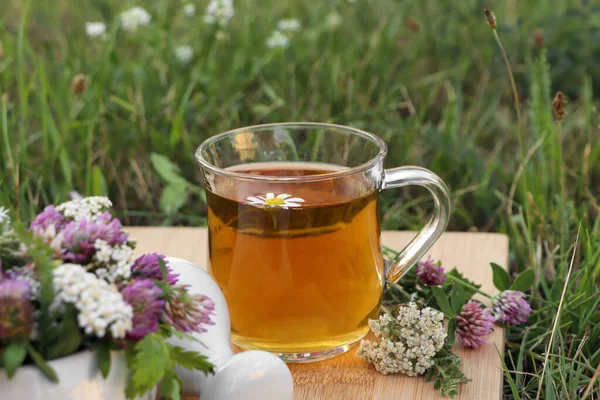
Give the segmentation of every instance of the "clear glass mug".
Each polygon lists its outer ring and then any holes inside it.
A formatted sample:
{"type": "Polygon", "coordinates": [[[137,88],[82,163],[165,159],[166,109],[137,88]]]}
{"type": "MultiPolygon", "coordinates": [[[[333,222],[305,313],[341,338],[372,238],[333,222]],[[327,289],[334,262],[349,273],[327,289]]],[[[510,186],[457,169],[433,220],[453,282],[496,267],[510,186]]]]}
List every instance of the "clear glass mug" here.
{"type": "Polygon", "coordinates": [[[446,229],[450,212],[449,192],[443,181],[435,174],[423,168],[408,166],[384,170],[383,163],[388,149],[379,137],[354,128],[320,123],[280,123],[241,128],[208,138],[197,150],[196,158],[202,169],[207,196],[209,240],[209,269],[225,295],[230,313],[233,342],[242,348],[265,350],[275,353],[288,362],[304,362],[321,360],[344,352],[368,333],[368,320],[378,315],[386,280],[396,281],[417,262],[446,229]],[[434,214],[421,231],[392,261],[385,263],[382,254],[377,200],[379,190],[415,185],[427,188],[434,197],[434,214]]]}

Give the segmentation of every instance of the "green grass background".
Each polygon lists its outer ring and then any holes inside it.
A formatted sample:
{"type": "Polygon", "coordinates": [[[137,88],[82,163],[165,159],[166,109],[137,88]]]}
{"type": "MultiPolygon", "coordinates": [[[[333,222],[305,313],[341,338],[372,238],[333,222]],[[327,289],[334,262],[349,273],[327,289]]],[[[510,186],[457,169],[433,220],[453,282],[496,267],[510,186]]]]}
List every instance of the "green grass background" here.
{"type": "MultiPolygon", "coordinates": [[[[600,3],[583,0],[460,0],[383,0],[329,1],[235,0],[235,16],[223,29],[202,23],[206,1],[196,1],[197,16],[187,17],[179,0],[130,1],[126,0],[5,0],[0,3],[0,95],[0,204],[16,208],[18,217],[26,221],[48,204],[67,200],[70,192],[109,196],[127,225],[204,225],[206,212],[200,174],[192,153],[205,138],[232,128],[268,122],[314,121],[338,123],[364,129],[382,137],[390,147],[386,166],[413,164],[434,170],[450,185],[453,198],[452,230],[497,231],[511,235],[511,273],[534,267],[537,282],[530,296],[536,311],[527,325],[507,331],[505,397],[555,399],[600,398],[600,224],[599,220],[600,156],[598,101],[600,84],[600,3]],[[522,176],[517,175],[520,163],[516,118],[506,69],[482,11],[489,6],[498,16],[498,31],[511,60],[523,110],[524,150],[530,153],[522,176]],[[303,29],[291,36],[289,49],[272,50],[264,43],[281,18],[298,18],[303,29]],[[139,4],[152,14],[152,23],[133,34],[118,28],[118,13],[139,4]],[[552,115],[552,100],[557,89],[568,97],[567,118],[559,125],[552,115]],[[85,36],[85,21],[105,21],[108,25],[108,41],[85,36]],[[175,47],[191,44],[195,56],[189,64],[180,64],[174,56],[175,47]],[[72,79],[83,73],[90,83],[82,93],[73,93],[72,79]],[[337,29],[327,24],[329,14],[338,13],[342,22],[337,29]],[[511,209],[510,188],[517,187],[511,209]]],[[[432,202],[417,189],[382,193],[382,229],[419,229],[430,211],[432,202]]]]}

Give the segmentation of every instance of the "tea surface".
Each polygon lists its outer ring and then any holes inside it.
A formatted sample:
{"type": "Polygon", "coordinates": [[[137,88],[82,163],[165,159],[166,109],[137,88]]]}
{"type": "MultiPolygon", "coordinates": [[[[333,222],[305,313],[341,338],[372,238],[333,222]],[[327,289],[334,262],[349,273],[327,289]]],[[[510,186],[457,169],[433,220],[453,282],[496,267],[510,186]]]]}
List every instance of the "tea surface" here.
{"type": "MultiPolygon", "coordinates": [[[[354,175],[309,182],[286,182],[229,180],[221,186],[217,177],[214,186],[219,193],[207,192],[208,204],[209,246],[210,270],[226,296],[231,317],[233,342],[243,347],[282,353],[314,352],[347,345],[361,339],[368,332],[367,319],[377,317],[383,286],[383,262],[381,252],[377,203],[377,191],[366,191],[367,185],[354,175]],[[248,197],[267,199],[267,193],[290,195],[279,204],[249,205],[248,197]],[[286,206],[291,202],[300,206],[286,206]]],[[[247,164],[236,168],[236,172],[281,177],[316,175],[340,170],[327,164],[277,163],[247,164]]]]}

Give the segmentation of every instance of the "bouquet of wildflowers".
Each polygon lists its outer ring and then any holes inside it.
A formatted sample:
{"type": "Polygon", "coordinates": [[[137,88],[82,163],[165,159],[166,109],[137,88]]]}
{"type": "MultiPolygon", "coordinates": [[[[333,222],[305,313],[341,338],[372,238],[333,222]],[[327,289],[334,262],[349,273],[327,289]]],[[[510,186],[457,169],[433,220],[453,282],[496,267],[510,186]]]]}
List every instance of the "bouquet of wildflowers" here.
{"type": "Polygon", "coordinates": [[[110,351],[123,350],[130,374],[126,394],[130,398],[145,393],[162,381],[162,387],[170,389],[182,386],[175,372],[176,365],[211,373],[213,368],[204,356],[167,343],[170,336],[193,338],[188,334],[205,332],[214,310],[214,303],[206,296],[189,294],[186,286],[180,283],[162,255],[148,254],[136,258],[134,254],[135,242],[123,231],[120,221],[110,214],[111,201],[103,197],[89,197],[48,207],[34,219],[28,229],[11,224],[7,210],[0,208],[0,365],[11,378],[22,364],[35,364],[51,381],[59,379],[47,361],[86,349],[96,351],[100,369],[106,378],[110,368],[110,351]]]}

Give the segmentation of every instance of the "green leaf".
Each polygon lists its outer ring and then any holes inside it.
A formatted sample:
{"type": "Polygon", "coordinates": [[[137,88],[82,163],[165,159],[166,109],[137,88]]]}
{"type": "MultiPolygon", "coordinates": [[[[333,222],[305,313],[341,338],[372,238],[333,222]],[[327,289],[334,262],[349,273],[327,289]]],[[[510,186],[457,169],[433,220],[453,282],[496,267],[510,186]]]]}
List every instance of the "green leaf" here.
{"type": "Polygon", "coordinates": [[[493,270],[493,282],[495,286],[498,290],[503,291],[509,289],[510,285],[510,278],[506,270],[497,264],[495,263],[490,263],[493,270]]]}
{"type": "Polygon", "coordinates": [[[58,377],[56,373],[52,367],[48,365],[41,355],[37,352],[30,343],[27,347],[28,353],[31,358],[35,363],[40,370],[48,379],[54,383],[58,383],[58,377]]]}
{"type": "Polygon", "coordinates": [[[462,288],[459,284],[455,284],[450,293],[451,306],[454,313],[457,314],[459,313],[464,305],[468,300],[466,297],[462,288]]]}
{"type": "Polygon", "coordinates": [[[158,384],[164,376],[169,362],[169,351],[161,339],[153,334],[146,336],[135,345],[135,355],[133,360],[132,373],[132,392],[137,395],[143,394],[150,390],[158,384]]]}
{"type": "Polygon", "coordinates": [[[108,194],[107,183],[105,178],[100,167],[96,165],[92,166],[91,181],[88,190],[88,195],[93,196],[107,196],[108,194]]]}
{"type": "Polygon", "coordinates": [[[75,316],[76,314],[71,305],[65,314],[63,319],[53,330],[54,339],[52,345],[47,347],[45,354],[46,358],[50,360],[62,357],[66,355],[73,354],[80,347],[82,340],[82,335],[75,316]]]}
{"type": "Polygon", "coordinates": [[[99,368],[103,377],[103,378],[107,378],[110,371],[111,363],[111,356],[110,349],[109,345],[105,343],[101,343],[96,350],[96,354],[98,361],[99,368]]]}
{"type": "Polygon", "coordinates": [[[27,352],[27,342],[15,342],[8,345],[4,350],[2,355],[4,368],[8,377],[11,378],[22,364],[26,356],[27,352]]]}
{"type": "Polygon", "coordinates": [[[451,318],[448,322],[447,336],[446,340],[451,346],[454,344],[455,340],[456,329],[457,323],[457,319],[455,318],[451,318]]]}
{"type": "Polygon", "coordinates": [[[161,384],[161,397],[168,398],[172,400],[180,400],[181,392],[181,385],[176,373],[170,370],[165,376],[161,384]]]}
{"type": "Polygon", "coordinates": [[[468,300],[475,294],[477,290],[481,288],[481,284],[477,284],[467,278],[460,272],[459,272],[455,266],[447,275],[447,279],[448,278],[444,284],[444,288],[449,285],[454,285],[461,284],[465,296],[468,300]]]}
{"type": "Polygon", "coordinates": [[[158,261],[161,272],[165,281],[167,280],[168,273],[164,259],[162,257],[158,257],[158,261]]]}
{"type": "Polygon", "coordinates": [[[192,351],[188,351],[178,346],[167,344],[167,347],[169,351],[170,359],[180,366],[189,370],[198,370],[202,371],[207,375],[213,372],[214,366],[209,362],[207,357],[192,351]]]}
{"type": "Polygon", "coordinates": [[[470,382],[470,379],[465,376],[461,370],[462,364],[460,358],[452,352],[448,342],[447,342],[434,358],[434,366],[426,373],[425,378],[427,382],[434,381],[434,388],[439,389],[442,396],[452,398],[458,395],[459,384],[470,382]]]}
{"type": "Polygon", "coordinates": [[[180,171],[177,165],[173,163],[166,157],[157,153],[152,152],[150,156],[150,160],[154,168],[157,172],[165,181],[169,183],[173,183],[186,184],[186,181],[181,177],[179,173],[180,171]]]}
{"type": "Polygon", "coordinates": [[[168,214],[175,213],[185,204],[187,196],[187,184],[184,182],[172,182],[167,185],[164,189],[160,201],[160,208],[168,214]]]}
{"type": "Polygon", "coordinates": [[[511,290],[516,290],[524,292],[532,287],[535,280],[535,273],[532,268],[528,268],[520,273],[516,278],[512,285],[510,287],[511,290]]]}
{"type": "Polygon", "coordinates": [[[455,317],[457,315],[453,311],[452,307],[451,307],[449,302],[447,296],[441,287],[431,287],[434,296],[439,306],[441,311],[449,318],[455,317]]]}

